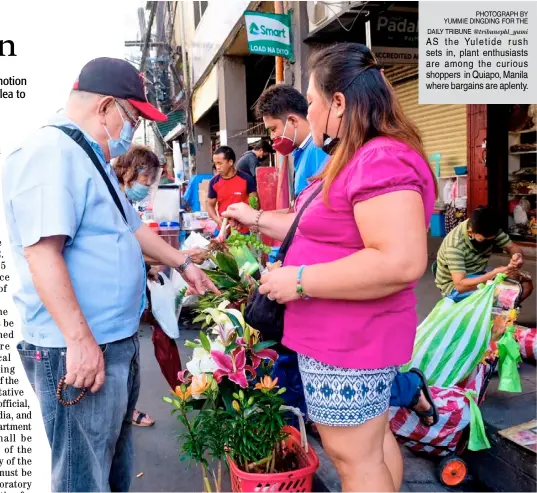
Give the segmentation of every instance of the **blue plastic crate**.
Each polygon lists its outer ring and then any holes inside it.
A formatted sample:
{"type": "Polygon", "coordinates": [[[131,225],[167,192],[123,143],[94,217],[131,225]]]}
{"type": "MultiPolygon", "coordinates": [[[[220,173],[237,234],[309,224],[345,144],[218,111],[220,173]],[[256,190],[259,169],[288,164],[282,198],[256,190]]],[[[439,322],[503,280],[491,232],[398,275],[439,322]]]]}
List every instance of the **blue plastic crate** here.
{"type": "Polygon", "coordinates": [[[440,211],[434,211],[431,220],[431,225],[430,230],[431,236],[436,237],[442,237],[446,236],[445,219],[444,212],[440,211]]]}

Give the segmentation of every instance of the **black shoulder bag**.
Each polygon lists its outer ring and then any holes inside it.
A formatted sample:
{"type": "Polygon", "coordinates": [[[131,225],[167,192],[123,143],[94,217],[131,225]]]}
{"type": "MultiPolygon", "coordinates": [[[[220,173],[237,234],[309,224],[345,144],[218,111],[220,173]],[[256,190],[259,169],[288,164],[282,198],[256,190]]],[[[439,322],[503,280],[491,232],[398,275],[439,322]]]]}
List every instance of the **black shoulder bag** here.
{"type": "MultiPolygon", "coordinates": [[[[283,337],[283,326],[285,305],[278,303],[259,293],[257,288],[246,305],[244,316],[247,323],[255,329],[261,332],[264,340],[274,341],[280,343],[283,337]]],[[[296,216],[295,219],[280,248],[276,260],[283,262],[295,235],[300,220],[306,209],[317,195],[322,191],[322,183],[311,195],[306,201],[296,216]]]]}
{"type": "Polygon", "coordinates": [[[125,222],[128,222],[126,216],[125,212],[118,195],[102,165],[94,151],[89,144],[80,130],[64,126],[59,126],[49,125],[62,131],[80,146],[86,153],[103,179],[115,203],[125,222]]]}

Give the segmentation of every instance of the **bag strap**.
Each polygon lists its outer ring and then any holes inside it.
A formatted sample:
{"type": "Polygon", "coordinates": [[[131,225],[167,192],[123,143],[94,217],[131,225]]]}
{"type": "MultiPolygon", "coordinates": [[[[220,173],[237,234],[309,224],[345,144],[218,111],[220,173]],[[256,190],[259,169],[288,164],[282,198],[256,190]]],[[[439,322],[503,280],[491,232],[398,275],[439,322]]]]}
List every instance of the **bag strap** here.
{"type": "Polygon", "coordinates": [[[86,153],[103,179],[116,205],[124,220],[128,223],[124,209],[119,197],[109,178],[95,152],[91,147],[80,130],[64,126],[48,125],[54,127],[62,131],[80,146],[86,153]]]}
{"type": "Polygon", "coordinates": [[[287,234],[280,247],[276,260],[283,261],[295,235],[298,227],[299,222],[306,209],[311,203],[319,194],[323,188],[322,182],[320,185],[308,198],[297,214],[287,234]]]}

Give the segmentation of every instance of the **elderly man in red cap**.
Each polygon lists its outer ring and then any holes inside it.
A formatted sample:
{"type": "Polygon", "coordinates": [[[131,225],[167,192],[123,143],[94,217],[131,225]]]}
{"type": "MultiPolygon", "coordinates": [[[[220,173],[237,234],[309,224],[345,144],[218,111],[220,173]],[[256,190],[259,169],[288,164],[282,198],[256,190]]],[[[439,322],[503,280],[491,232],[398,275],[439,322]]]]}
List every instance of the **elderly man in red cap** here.
{"type": "Polygon", "coordinates": [[[72,492],[107,491],[128,491],[133,471],[132,417],[139,390],[139,345],[137,333],[140,316],[145,306],[145,278],[144,255],[177,269],[188,283],[193,294],[217,289],[190,258],[166,243],[144,225],[121,191],[109,160],[125,153],[131,145],[134,132],[142,119],[165,121],[167,117],[147,101],[142,77],[130,63],[121,59],[99,58],[91,61],[83,68],[69,98],[65,113],[57,116],[6,159],[2,180],[5,211],[11,247],[22,285],[14,298],[21,315],[23,340],[17,347],[26,372],[39,400],[43,419],[52,451],[52,490],[72,492]]]}

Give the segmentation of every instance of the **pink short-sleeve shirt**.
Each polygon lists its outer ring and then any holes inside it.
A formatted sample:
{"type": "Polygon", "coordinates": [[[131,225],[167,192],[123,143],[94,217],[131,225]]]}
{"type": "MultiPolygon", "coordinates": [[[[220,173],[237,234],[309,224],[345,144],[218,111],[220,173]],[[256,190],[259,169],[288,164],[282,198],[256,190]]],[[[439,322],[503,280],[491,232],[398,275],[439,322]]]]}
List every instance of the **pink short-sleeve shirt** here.
{"type": "MultiPolygon", "coordinates": [[[[383,194],[404,190],[414,190],[422,195],[425,211],[424,223],[429,224],[435,201],[435,184],[428,163],[415,151],[406,144],[389,138],[379,137],[370,141],[359,150],[331,186],[329,197],[330,208],[325,205],[321,193],[314,199],[302,216],[294,239],[285,259],[285,266],[310,265],[334,261],[363,249],[364,245],[355,221],[353,209],[355,204],[383,194]]],[[[286,304],[283,344],[295,351],[325,363],[341,367],[361,369],[377,369],[406,363],[411,357],[417,324],[416,301],[413,288],[409,288],[382,299],[362,301],[325,300],[321,299],[299,300],[286,304]]],[[[298,197],[297,211],[319,184],[312,184],[298,197]]],[[[393,210],[393,221],[397,221],[397,211],[393,210]]]]}

